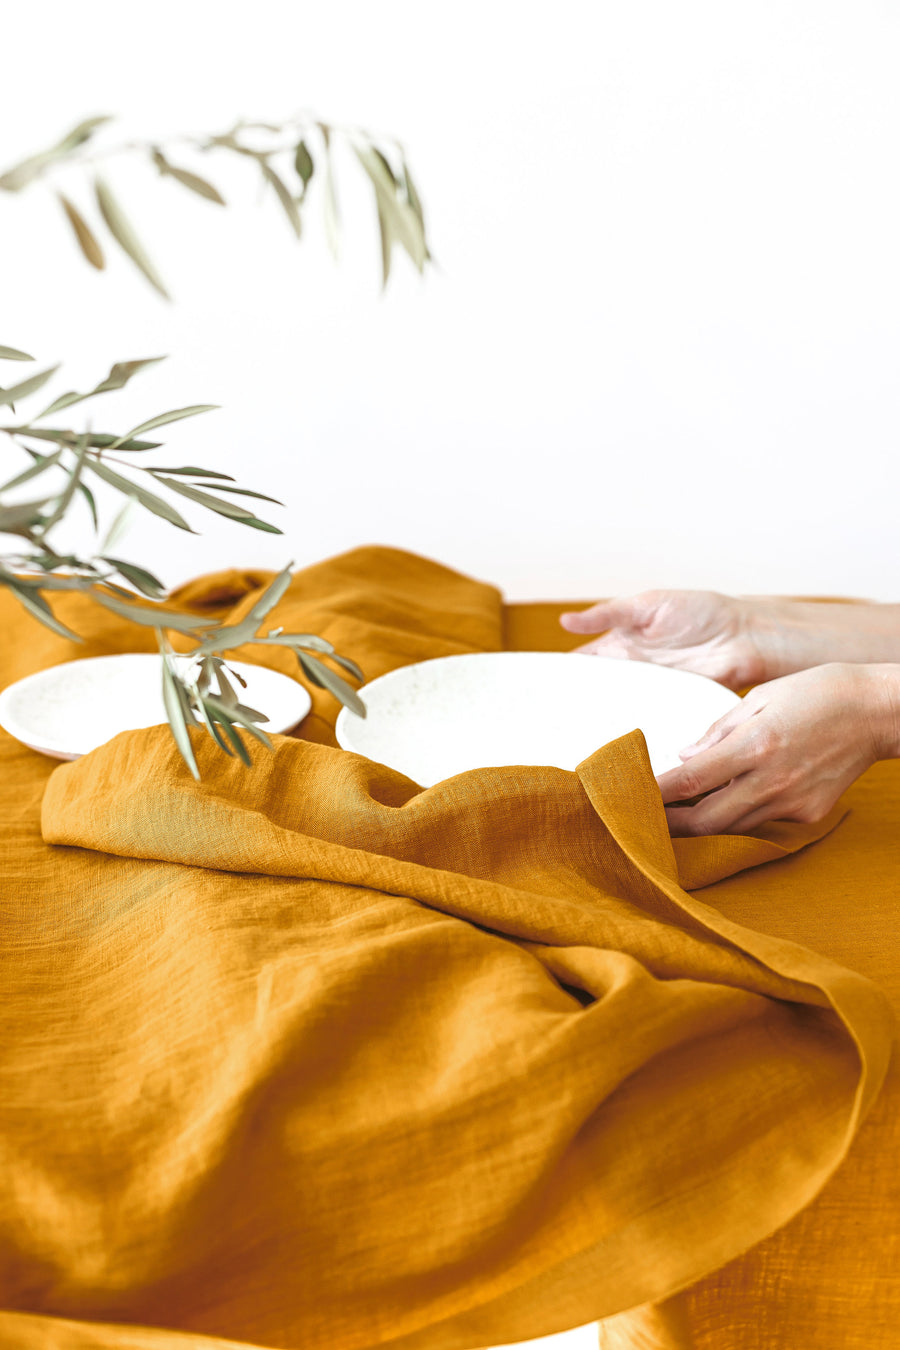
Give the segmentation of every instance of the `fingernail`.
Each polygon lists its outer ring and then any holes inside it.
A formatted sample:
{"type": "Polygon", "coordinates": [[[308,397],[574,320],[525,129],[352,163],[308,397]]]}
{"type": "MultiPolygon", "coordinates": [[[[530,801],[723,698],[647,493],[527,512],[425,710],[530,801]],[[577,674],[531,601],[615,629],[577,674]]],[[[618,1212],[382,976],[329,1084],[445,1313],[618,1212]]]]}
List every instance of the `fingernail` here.
{"type": "Polygon", "coordinates": [[[700,748],[698,744],[692,744],[687,746],[678,752],[680,758],[685,759],[690,757],[698,752],[700,748]]]}

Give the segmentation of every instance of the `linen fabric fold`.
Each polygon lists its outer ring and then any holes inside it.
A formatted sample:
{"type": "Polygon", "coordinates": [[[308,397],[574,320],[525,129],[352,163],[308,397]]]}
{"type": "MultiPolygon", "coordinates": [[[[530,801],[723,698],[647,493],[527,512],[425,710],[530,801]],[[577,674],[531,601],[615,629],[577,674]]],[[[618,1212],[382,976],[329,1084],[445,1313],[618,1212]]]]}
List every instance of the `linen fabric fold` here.
{"type": "MultiPolygon", "coordinates": [[[[125,733],[81,760],[58,768],[3,736],[5,821],[0,961],[6,1034],[0,1046],[0,1330],[13,1345],[157,1350],[234,1345],[311,1350],[462,1350],[536,1337],[654,1303],[631,1319],[683,1344],[664,1302],[785,1224],[817,1194],[843,1158],[886,1073],[894,1025],[887,1001],[874,984],[799,945],[738,926],[685,889],[811,846],[841,820],[733,840],[671,841],[640,730],[599,749],[572,773],[540,766],[477,770],[424,789],[390,769],[333,747],[334,700],[318,691],[300,739],[281,737],[247,769],[194,733],[201,783],[190,778],[165,727],[125,733]]],[[[324,634],[372,676],[415,659],[502,646],[503,606],[497,590],[400,550],[365,548],[301,571],[270,621],[324,634]]],[[[239,615],[268,579],[261,574],[221,574],[183,589],[180,602],[239,615]]],[[[83,650],[50,634],[57,660],[127,648],[134,630],[65,597],[73,626],[95,625],[83,650]]],[[[4,609],[8,632],[31,636],[37,625],[4,609]]]]}

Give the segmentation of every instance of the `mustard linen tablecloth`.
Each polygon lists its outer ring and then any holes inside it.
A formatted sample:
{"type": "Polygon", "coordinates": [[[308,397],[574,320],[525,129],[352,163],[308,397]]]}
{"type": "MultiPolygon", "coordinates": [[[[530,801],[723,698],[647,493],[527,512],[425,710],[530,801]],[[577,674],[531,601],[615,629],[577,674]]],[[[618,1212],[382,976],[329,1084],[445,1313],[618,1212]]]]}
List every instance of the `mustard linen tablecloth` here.
{"type": "MultiPolygon", "coordinates": [[[[124,734],[80,761],[60,767],[2,735],[0,903],[0,1345],[36,1350],[220,1350],[235,1345],[296,1350],[463,1350],[544,1335],[601,1318],[601,1345],[737,1350],[895,1346],[899,1306],[895,1078],[878,1099],[892,1051],[896,960],[896,765],[877,765],[819,827],[775,826],[744,839],[672,841],[639,730],[594,753],[574,774],[551,768],[480,769],[425,790],[390,770],[333,747],[334,700],[317,690],[300,738],[278,737],[273,756],[258,748],[250,771],[195,737],[204,782],[194,784],[163,727],[124,734]]],[[[300,571],[271,622],[327,636],[372,677],[411,660],[503,646],[560,645],[553,606],[505,607],[497,590],[412,554],[373,546],[300,571]]],[[[79,646],[39,628],[0,593],[0,682],[79,656],[149,648],[146,635],[71,595],[60,598],[59,616],[87,637],[79,646]]],[[[269,574],[225,573],[183,587],[178,602],[236,618],[250,606],[269,574]]],[[[293,674],[288,654],[265,651],[266,661],[293,674]]]]}

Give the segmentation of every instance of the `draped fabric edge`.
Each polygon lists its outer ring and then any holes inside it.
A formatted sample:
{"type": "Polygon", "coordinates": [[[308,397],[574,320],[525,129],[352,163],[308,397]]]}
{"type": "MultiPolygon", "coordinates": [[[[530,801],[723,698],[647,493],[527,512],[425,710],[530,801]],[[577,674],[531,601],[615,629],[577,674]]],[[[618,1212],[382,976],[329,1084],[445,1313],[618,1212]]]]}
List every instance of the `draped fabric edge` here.
{"type": "MultiPolygon", "coordinates": [[[[623,1312],[662,1304],[780,1228],[813,1200],[846,1156],[859,1125],[883,1083],[892,1051],[894,1016],[884,993],[868,979],[798,944],[741,927],[689,894],[680,885],[676,858],[642,732],[636,730],[594,753],[575,770],[594,809],[624,853],[656,888],[693,921],[787,980],[797,982],[824,997],[807,1000],[818,1007],[828,1004],[851,1039],[861,1070],[844,1127],[829,1151],[789,1200],[777,1196],[751,1237],[723,1244],[713,1261],[708,1252],[698,1261],[687,1263],[683,1278],[656,1286],[646,1273],[623,1312]],[[637,781],[645,794],[640,806],[656,824],[650,832],[638,830],[633,790],[637,781]],[[621,792],[621,777],[609,772],[611,763],[626,775],[633,796],[621,792]]],[[[499,1316],[519,1339],[534,1337],[532,1310],[519,1335],[514,1329],[523,1309],[533,1309],[556,1285],[559,1299],[565,1301],[565,1288],[590,1286],[591,1269],[601,1260],[605,1240],[582,1247],[528,1280],[515,1283],[490,1299],[408,1333],[377,1341],[382,1350],[456,1350],[490,1343],[490,1326],[499,1316]]],[[[151,858],[161,857],[149,839],[147,850],[110,848],[98,815],[96,841],[69,832],[65,818],[82,785],[89,790],[92,766],[123,749],[124,738],[168,735],[162,727],[150,732],[125,733],[89,758],[59,767],[50,778],[44,795],[42,826],[45,841],[151,858]]],[[[467,919],[464,907],[453,907],[452,883],[477,881],[451,873],[440,874],[439,894],[434,893],[434,869],[406,860],[393,860],[398,891],[467,919]]],[[[316,862],[325,865],[323,879],[371,888],[365,860],[383,856],[308,836],[301,836],[316,862]]],[[[198,862],[171,854],[163,860],[224,870],[247,870],[212,858],[198,862]]],[[[592,1319],[576,1315],[575,1320],[537,1333],[545,1336],[592,1319]]],[[[286,862],[259,869],[274,875],[294,875],[286,862]]],[[[334,749],[308,746],[304,750],[334,755],[334,749]]],[[[598,1308],[593,1319],[616,1315],[598,1308]]],[[[287,833],[283,828],[270,822],[271,830],[287,833]]]]}

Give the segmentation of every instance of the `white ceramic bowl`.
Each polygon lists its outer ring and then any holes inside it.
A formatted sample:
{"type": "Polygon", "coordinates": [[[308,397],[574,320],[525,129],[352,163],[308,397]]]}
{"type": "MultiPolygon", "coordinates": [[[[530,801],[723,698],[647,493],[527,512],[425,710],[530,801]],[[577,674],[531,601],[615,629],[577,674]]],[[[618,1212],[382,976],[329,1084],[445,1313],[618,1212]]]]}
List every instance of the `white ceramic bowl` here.
{"type": "Polygon", "coordinates": [[[708,678],[648,663],[604,658],[579,653],[503,652],[452,656],[409,665],[372,681],[359,691],[368,711],[365,720],[342,708],[335,727],[339,745],[395,769],[424,787],[476,767],[545,764],[570,770],[602,746],[638,727],[644,734],[655,775],[682,764],[677,753],[739,702],[738,695],[708,678]]]}
{"type": "MultiPolygon", "coordinates": [[[[73,760],[104,743],[122,731],[157,725],[167,720],[161,690],[161,656],[152,654],[130,653],[77,660],[46,668],[7,687],[0,695],[0,727],[31,748],[56,759],[73,760]]],[[[229,667],[239,672],[247,682],[246,690],[236,687],[242,703],[268,715],[265,732],[280,733],[293,729],[309,710],[312,702],[306,688],[284,675],[264,667],[231,661],[229,667]]]]}

